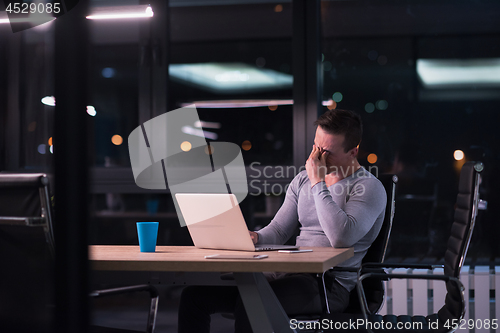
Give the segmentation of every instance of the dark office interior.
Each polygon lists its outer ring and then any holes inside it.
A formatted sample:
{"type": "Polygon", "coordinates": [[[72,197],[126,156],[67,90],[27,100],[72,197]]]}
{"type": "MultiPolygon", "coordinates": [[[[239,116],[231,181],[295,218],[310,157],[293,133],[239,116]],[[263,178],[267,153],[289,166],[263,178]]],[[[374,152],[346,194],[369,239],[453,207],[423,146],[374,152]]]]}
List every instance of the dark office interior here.
{"type": "MultiPolygon", "coordinates": [[[[358,155],[359,163],[376,175],[390,173],[399,176],[396,199],[396,212],[385,261],[391,263],[443,263],[455,206],[460,169],[468,161],[481,161],[485,164],[479,196],[488,204],[481,205],[466,261],[468,266],[500,266],[499,224],[500,148],[500,2],[492,0],[321,0],[292,0],[279,2],[268,0],[89,0],[81,0],[73,9],[51,22],[14,33],[7,21],[4,3],[0,4],[0,172],[5,173],[48,173],[50,180],[51,199],[55,209],[56,266],[55,271],[56,318],[67,317],[57,332],[85,332],[89,321],[131,328],[142,327],[147,310],[135,296],[119,296],[117,300],[88,301],[85,296],[91,289],[133,284],[144,279],[140,274],[119,275],[92,272],[87,264],[87,245],[137,245],[136,221],[160,221],[157,245],[193,245],[187,229],[181,226],[169,191],[140,189],[134,182],[127,142],[128,135],[141,124],[163,113],[195,103],[203,130],[212,135],[206,140],[232,142],[241,147],[248,180],[248,196],[240,205],[250,231],[267,225],[283,202],[286,186],[303,166],[310,153],[317,115],[334,108],[357,111],[363,120],[364,132],[358,155]],[[155,16],[119,19],[84,19],[92,13],[127,7],[150,7],[155,16]],[[209,75],[236,83],[218,85],[209,75]],[[245,83],[250,74],[258,80],[245,83]]],[[[182,286],[158,284],[161,298],[156,332],[176,332],[176,311],[182,286]]],[[[213,322],[213,332],[231,332],[232,321],[217,315],[213,322]]],[[[144,282],[157,283],[149,275],[144,282]]]]}

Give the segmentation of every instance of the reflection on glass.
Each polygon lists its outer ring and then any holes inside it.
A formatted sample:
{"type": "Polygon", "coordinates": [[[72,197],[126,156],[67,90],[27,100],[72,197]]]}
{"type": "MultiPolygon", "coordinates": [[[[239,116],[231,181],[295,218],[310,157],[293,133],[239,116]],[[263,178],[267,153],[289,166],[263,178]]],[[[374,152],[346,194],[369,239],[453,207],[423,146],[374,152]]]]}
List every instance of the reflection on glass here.
{"type": "MultiPolygon", "coordinates": [[[[257,68],[243,63],[199,63],[197,64],[171,64],[169,70],[171,78],[185,84],[208,90],[217,93],[225,94],[247,92],[255,92],[273,89],[291,88],[293,83],[293,76],[288,74],[281,73],[274,70],[257,68]]],[[[257,67],[263,67],[263,57],[257,60],[257,67]]]]}
{"type": "Polygon", "coordinates": [[[449,88],[467,88],[490,87],[500,87],[500,58],[493,58],[491,59],[417,59],[417,72],[421,81],[426,88],[436,89],[449,88]]]}
{"type": "Polygon", "coordinates": [[[131,5],[127,6],[123,6],[101,7],[94,7],[91,14],[85,18],[92,20],[106,20],[123,19],[146,18],[154,17],[154,13],[152,9],[149,5],[131,5]]]}

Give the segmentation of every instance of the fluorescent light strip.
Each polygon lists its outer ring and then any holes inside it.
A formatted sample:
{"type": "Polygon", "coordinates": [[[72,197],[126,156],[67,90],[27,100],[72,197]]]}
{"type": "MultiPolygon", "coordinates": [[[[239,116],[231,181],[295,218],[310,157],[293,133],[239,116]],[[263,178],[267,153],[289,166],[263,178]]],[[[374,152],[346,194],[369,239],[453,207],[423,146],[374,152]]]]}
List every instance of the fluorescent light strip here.
{"type": "Polygon", "coordinates": [[[218,93],[229,94],[243,92],[269,91],[269,89],[288,89],[292,88],[293,82],[293,76],[273,70],[260,68],[246,63],[192,63],[188,64],[169,64],[169,74],[172,79],[187,85],[218,93]]]}
{"type": "Polygon", "coordinates": [[[0,12],[0,24],[8,24],[10,23],[7,13],[5,11],[1,11],[3,12],[0,12]]]}
{"type": "MultiPolygon", "coordinates": [[[[285,99],[283,100],[234,100],[202,101],[198,101],[186,103],[181,103],[181,107],[186,107],[193,104],[198,108],[242,108],[261,107],[265,107],[278,105],[293,105],[293,99],[285,99]]],[[[324,106],[329,106],[333,104],[332,99],[327,101],[323,101],[322,104],[324,106]]]]}
{"type": "Polygon", "coordinates": [[[182,130],[183,133],[200,137],[205,138],[211,139],[213,140],[217,140],[218,136],[217,133],[206,131],[200,129],[196,129],[190,126],[183,126],[181,130],[182,130]]]}
{"type": "MultiPolygon", "coordinates": [[[[138,18],[149,18],[154,16],[154,13],[152,9],[149,5],[137,5],[133,6],[125,6],[103,7],[99,7],[94,10],[92,14],[86,17],[87,19],[94,20],[102,20],[138,18]]],[[[9,19],[7,15],[3,15],[3,13],[0,13],[0,24],[19,23],[34,23],[38,24],[41,20],[45,21],[47,19],[45,17],[37,19],[37,16],[32,16],[24,18],[17,18],[9,19]]]]}
{"type": "Polygon", "coordinates": [[[104,7],[96,8],[95,12],[85,18],[92,20],[120,19],[139,18],[149,18],[154,16],[154,12],[150,6],[126,6],[108,7],[104,7]]]}
{"type": "Polygon", "coordinates": [[[208,128],[219,129],[221,126],[222,125],[218,122],[197,121],[196,121],[194,124],[194,127],[199,128],[208,128]]]}
{"type": "Polygon", "coordinates": [[[420,79],[426,88],[434,89],[445,88],[493,87],[500,87],[500,58],[485,58],[481,59],[417,59],[417,72],[420,79]]]}
{"type": "Polygon", "coordinates": [[[48,15],[41,16],[43,15],[37,14],[39,15],[34,15],[23,18],[15,18],[9,19],[8,17],[6,18],[0,18],[0,24],[21,23],[31,23],[36,25],[41,24],[45,24],[55,20],[55,17],[52,17],[48,15]]]}

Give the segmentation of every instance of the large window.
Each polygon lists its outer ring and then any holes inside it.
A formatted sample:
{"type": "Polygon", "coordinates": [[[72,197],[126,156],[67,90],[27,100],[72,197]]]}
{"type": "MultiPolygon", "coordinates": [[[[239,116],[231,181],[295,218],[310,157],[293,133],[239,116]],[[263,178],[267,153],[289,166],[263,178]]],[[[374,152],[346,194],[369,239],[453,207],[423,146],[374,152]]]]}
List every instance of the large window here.
{"type": "Polygon", "coordinates": [[[4,70],[5,76],[5,83],[3,87],[6,98],[2,102],[6,111],[2,130],[5,137],[4,147],[6,156],[5,169],[50,170],[53,160],[53,134],[54,106],[53,93],[53,39],[54,27],[51,22],[45,25],[13,34],[7,24],[0,24],[0,31],[5,47],[2,51],[5,61],[2,65],[6,66],[4,70]]]}
{"type": "MultiPolygon", "coordinates": [[[[150,1],[156,16],[139,20],[90,21],[90,50],[88,120],[90,124],[92,190],[96,215],[101,219],[130,221],[147,216],[147,207],[159,199],[158,211],[162,218],[172,220],[173,207],[168,193],[151,193],[136,187],[130,168],[127,140],[129,133],[141,123],[165,112],[193,103],[197,105],[201,123],[191,127],[211,133],[209,140],[234,142],[241,147],[248,173],[251,193],[242,206],[249,225],[263,225],[271,219],[283,197],[283,190],[307,157],[306,143],[313,138],[303,125],[312,123],[316,115],[298,107],[293,84],[305,80],[294,70],[298,62],[294,37],[303,32],[294,25],[293,3],[265,1],[171,1],[168,9],[155,10],[163,1],[150,1]]],[[[473,255],[499,255],[500,247],[491,237],[500,231],[495,221],[500,205],[495,189],[500,182],[497,124],[499,120],[500,5],[495,2],[417,1],[410,2],[364,0],[360,1],[321,1],[321,31],[322,101],[331,101],[329,108],[353,109],[361,114],[364,122],[364,135],[359,154],[360,163],[380,173],[393,172],[400,177],[395,227],[391,239],[392,255],[441,255],[453,215],[459,169],[466,160],[481,160],[486,164],[481,196],[489,202],[488,210],[480,212],[475,238],[483,240],[473,244],[473,255]]],[[[50,171],[58,142],[53,138],[54,107],[53,68],[54,32],[51,24],[13,34],[7,25],[0,24],[0,60],[6,60],[0,71],[2,106],[2,167],[7,170],[50,171]]],[[[92,1],[91,8],[102,10],[112,2],[92,1]]],[[[140,1],[126,1],[123,6],[140,6],[140,1]]]]}
{"type": "Polygon", "coordinates": [[[265,165],[293,165],[293,127],[292,88],[293,84],[292,61],[292,29],[291,25],[292,9],[290,4],[271,4],[262,4],[200,7],[172,7],[170,59],[170,89],[172,108],[194,103],[197,107],[201,120],[210,123],[204,129],[209,132],[211,140],[234,142],[242,147],[245,164],[249,165],[255,162],[265,165]],[[203,29],[193,29],[192,26],[195,19],[203,29]]]}
{"type": "Polygon", "coordinates": [[[159,243],[168,244],[190,244],[190,239],[185,228],[179,229],[172,199],[169,194],[142,190],[134,184],[130,173],[126,140],[129,133],[141,123],[162,113],[192,104],[196,105],[201,123],[188,125],[194,136],[203,130],[208,141],[226,141],[239,145],[252,182],[250,193],[241,206],[249,227],[253,229],[269,223],[283,199],[286,184],[296,173],[291,169],[278,175],[271,168],[262,173],[262,167],[291,166],[293,162],[294,135],[293,131],[292,14],[291,4],[257,4],[201,6],[185,6],[183,2],[172,2],[166,17],[160,17],[152,3],[155,16],[150,20],[168,20],[168,29],[152,31],[156,24],[146,21],[141,23],[113,21],[91,21],[92,42],[90,92],[97,113],[93,124],[94,150],[94,189],[93,202],[96,219],[92,223],[91,243],[136,243],[134,224],[139,219],[155,218],[161,222],[159,243]],[[164,55],[169,64],[169,74],[162,86],[154,77],[159,54],[164,55]],[[152,100],[163,94],[167,95],[166,108],[151,112],[152,100]],[[110,139],[119,134],[124,140],[121,145],[115,145],[110,139]],[[168,41],[164,46],[157,41],[165,36],[168,41]],[[109,233],[118,223],[120,232],[109,233]]]}

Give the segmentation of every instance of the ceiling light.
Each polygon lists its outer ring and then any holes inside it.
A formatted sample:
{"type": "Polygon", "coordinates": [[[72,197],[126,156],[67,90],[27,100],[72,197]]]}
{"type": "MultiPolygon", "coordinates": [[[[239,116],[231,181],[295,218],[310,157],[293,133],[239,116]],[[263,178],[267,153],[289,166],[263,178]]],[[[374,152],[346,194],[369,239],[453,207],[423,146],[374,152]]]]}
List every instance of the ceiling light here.
{"type": "Polygon", "coordinates": [[[215,140],[217,140],[218,136],[217,134],[212,132],[206,131],[200,129],[196,129],[190,126],[183,126],[181,130],[182,130],[183,133],[200,137],[215,140]]]}
{"type": "Polygon", "coordinates": [[[219,129],[221,126],[222,125],[218,122],[197,121],[196,121],[193,125],[197,128],[208,128],[219,129]]]}
{"type": "MultiPolygon", "coordinates": [[[[239,108],[262,107],[267,107],[270,105],[276,106],[277,105],[293,105],[293,99],[274,100],[270,100],[261,99],[259,100],[222,100],[202,101],[198,101],[186,103],[181,103],[180,107],[186,107],[194,104],[198,108],[239,108]]],[[[323,106],[328,106],[335,103],[331,100],[321,102],[323,106]]]]}
{"type": "Polygon", "coordinates": [[[181,83],[218,93],[229,93],[267,91],[270,89],[288,89],[292,88],[293,82],[293,75],[283,73],[274,70],[258,68],[255,66],[243,63],[194,63],[192,64],[171,64],[169,67],[169,73],[171,77],[181,83]]]}
{"type": "Polygon", "coordinates": [[[51,15],[44,13],[30,13],[29,16],[18,18],[13,17],[9,18],[6,12],[0,12],[0,24],[4,24],[25,23],[31,23],[31,25],[35,26],[44,24],[52,21],[56,19],[56,18],[51,16],[51,15]]]}
{"type": "Polygon", "coordinates": [[[122,6],[104,7],[100,7],[94,8],[91,14],[85,18],[89,19],[94,20],[119,19],[140,18],[148,18],[153,17],[154,14],[152,8],[148,5],[135,5],[131,6],[122,6]]]}
{"type": "Polygon", "coordinates": [[[417,72],[421,81],[426,88],[432,89],[455,88],[483,88],[500,87],[500,58],[478,58],[474,59],[417,59],[417,72]]]}
{"type": "Polygon", "coordinates": [[[55,106],[55,97],[53,96],[47,96],[43,98],[42,97],[41,101],[44,105],[53,106],[55,106]]]}

